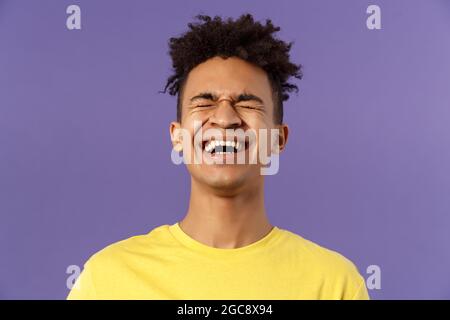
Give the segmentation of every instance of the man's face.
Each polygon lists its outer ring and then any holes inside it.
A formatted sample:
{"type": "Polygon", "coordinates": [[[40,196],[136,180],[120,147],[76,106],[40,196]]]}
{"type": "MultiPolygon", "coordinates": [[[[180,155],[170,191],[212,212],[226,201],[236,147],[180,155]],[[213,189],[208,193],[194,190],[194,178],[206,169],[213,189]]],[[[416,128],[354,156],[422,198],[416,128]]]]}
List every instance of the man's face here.
{"type": "MultiPolygon", "coordinates": [[[[274,105],[271,86],[267,74],[264,70],[241,59],[234,57],[224,59],[220,57],[214,57],[200,64],[191,70],[186,81],[181,99],[181,122],[172,122],[170,128],[172,140],[174,146],[180,143],[180,136],[176,136],[176,129],[181,129],[190,133],[189,144],[191,151],[183,147],[183,152],[190,152],[186,156],[192,161],[187,167],[193,179],[202,184],[226,193],[239,191],[246,186],[250,187],[258,183],[262,183],[260,154],[262,149],[269,156],[274,142],[270,137],[271,128],[277,132],[279,137],[276,141],[282,151],[287,138],[287,126],[274,124],[274,105]],[[232,132],[241,132],[254,133],[254,139],[247,137],[243,139],[243,135],[233,135],[232,132]],[[265,135],[267,146],[260,142],[260,135],[265,135]],[[197,156],[201,163],[195,163],[194,155],[197,149],[197,156]],[[201,129],[202,139],[195,139],[195,135],[199,133],[201,129]],[[217,138],[219,132],[222,137],[217,138]],[[257,159],[253,163],[250,159],[257,159]],[[242,163],[242,158],[246,160],[242,163]]],[[[183,141],[185,147],[188,141],[183,141]]]]}

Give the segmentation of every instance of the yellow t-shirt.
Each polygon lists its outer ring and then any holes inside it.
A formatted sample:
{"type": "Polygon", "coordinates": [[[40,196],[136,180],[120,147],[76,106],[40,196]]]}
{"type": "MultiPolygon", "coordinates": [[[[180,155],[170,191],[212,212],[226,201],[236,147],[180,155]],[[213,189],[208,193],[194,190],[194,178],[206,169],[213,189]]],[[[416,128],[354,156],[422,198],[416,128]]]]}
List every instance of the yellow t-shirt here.
{"type": "Polygon", "coordinates": [[[244,299],[369,299],[364,279],[351,261],[338,253],[324,248],[294,233],[274,226],[270,232],[260,240],[243,247],[231,249],[215,248],[204,244],[190,237],[177,224],[157,226],[147,234],[132,237],[115,243],[94,254],[85,264],[83,270],[66,299],[244,299]]]}

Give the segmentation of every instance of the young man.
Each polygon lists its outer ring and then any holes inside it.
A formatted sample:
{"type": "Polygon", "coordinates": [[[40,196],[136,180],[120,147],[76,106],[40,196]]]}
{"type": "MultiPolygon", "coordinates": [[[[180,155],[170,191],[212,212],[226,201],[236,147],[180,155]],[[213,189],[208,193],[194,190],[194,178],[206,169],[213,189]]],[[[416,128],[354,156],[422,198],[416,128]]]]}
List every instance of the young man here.
{"type": "Polygon", "coordinates": [[[262,169],[266,164],[259,155],[275,156],[285,148],[289,130],[283,122],[283,101],[288,99],[288,93],[298,87],[286,81],[292,76],[301,80],[301,66],[289,62],[290,45],[272,36],[280,29],[267,20],[264,25],[256,21],[247,13],[236,20],[198,15],[199,23],[189,24],[190,30],[178,38],[170,38],[170,52],[173,62],[174,73],[168,80],[166,87],[172,95],[178,95],[177,121],[170,124],[170,132],[174,150],[181,152],[191,177],[191,191],[188,211],[180,222],[156,227],[147,234],[133,237],[113,244],[98,252],[89,259],[68,298],[73,299],[369,299],[365,282],[352,262],[336,252],[324,248],[296,234],[273,225],[268,220],[264,205],[264,177],[262,169]],[[255,134],[242,135],[242,131],[255,134]],[[241,155],[245,162],[237,161],[241,155]]]}

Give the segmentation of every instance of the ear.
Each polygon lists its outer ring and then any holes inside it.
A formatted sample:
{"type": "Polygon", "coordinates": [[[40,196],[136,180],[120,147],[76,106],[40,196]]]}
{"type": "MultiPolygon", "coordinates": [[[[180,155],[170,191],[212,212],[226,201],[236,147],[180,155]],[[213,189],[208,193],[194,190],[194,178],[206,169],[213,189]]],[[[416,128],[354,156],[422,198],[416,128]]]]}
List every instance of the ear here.
{"type": "Polygon", "coordinates": [[[277,141],[272,142],[274,143],[278,143],[278,148],[280,153],[284,150],[286,146],[289,133],[289,127],[285,124],[282,124],[278,125],[278,137],[277,141]]]}
{"type": "Polygon", "coordinates": [[[171,122],[169,127],[170,135],[174,151],[181,152],[183,148],[183,144],[181,130],[180,131],[181,125],[179,122],[171,122]]]}

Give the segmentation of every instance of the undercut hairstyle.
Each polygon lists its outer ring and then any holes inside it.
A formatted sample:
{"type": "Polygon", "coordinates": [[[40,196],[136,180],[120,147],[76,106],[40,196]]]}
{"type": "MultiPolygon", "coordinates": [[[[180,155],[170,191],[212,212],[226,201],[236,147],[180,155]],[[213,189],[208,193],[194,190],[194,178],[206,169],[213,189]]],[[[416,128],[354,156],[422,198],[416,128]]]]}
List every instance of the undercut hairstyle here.
{"type": "Polygon", "coordinates": [[[293,42],[287,43],[278,39],[273,35],[281,29],[273,25],[270,19],[266,19],[265,24],[254,21],[252,14],[244,14],[235,20],[231,18],[223,19],[219,16],[196,15],[197,22],[188,23],[189,30],[177,38],[173,37],[169,39],[169,54],[172,60],[173,73],[167,80],[163,93],[168,89],[170,95],[177,95],[177,121],[181,121],[182,97],[184,85],[190,71],[199,64],[211,58],[218,56],[223,58],[238,57],[263,69],[267,74],[271,86],[274,109],[274,123],[281,124],[283,120],[283,101],[289,100],[289,93],[294,91],[298,92],[298,88],[295,84],[288,82],[289,77],[302,78],[302,65],[290,62],[289,52],[293,42]]]}

